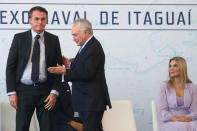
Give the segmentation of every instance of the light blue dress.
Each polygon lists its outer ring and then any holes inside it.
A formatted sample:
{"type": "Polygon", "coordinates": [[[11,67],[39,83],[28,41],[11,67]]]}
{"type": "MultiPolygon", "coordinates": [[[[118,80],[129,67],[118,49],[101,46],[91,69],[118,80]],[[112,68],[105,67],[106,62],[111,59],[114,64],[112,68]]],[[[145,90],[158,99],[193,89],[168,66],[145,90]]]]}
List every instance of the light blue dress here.
{"type": "Polygon", "coordinates": [[[185,85],[184,93],[184,97],[183,98],[177,97],[174,88],[167,88],[167,83],[163,83],[161,86],[160,93],[159,91],[158,108],[158,112],[160,120],[160,130],[163,131],[197,131],[197,124],[195,120],[197,119],[197,88],[194,84],[190,83],[189,83],[185,85]],[[174,116],[182,116],[191,117],[193,121],[189,122],[177,122],[171,121],[171,117],[174,116]]]}

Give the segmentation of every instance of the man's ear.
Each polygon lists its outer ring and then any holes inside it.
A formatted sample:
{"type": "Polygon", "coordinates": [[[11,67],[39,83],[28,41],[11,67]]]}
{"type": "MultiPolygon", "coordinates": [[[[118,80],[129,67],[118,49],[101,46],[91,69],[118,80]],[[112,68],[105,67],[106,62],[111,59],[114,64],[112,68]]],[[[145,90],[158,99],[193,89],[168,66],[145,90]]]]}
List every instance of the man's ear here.
{"type": "Polygon", "coordinates": [[[86,30],[85,33],[89,34],[88,30],[86,30]]]}

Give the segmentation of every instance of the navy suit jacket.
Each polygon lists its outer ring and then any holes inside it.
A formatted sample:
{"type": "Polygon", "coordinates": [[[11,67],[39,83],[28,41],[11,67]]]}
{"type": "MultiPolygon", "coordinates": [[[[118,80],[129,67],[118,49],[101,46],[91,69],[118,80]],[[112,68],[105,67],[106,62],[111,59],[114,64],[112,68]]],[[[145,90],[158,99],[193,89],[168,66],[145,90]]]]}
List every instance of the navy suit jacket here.
{"type": "MultiPolygon", "coordinates": [[[[17,91],[17,87],[19,83],[24,71],[30,56],[31,49],[32,37],[31,30],[28,30],[28,31],[16,34],[15,34],[9,53],[7,63],[6,72],[6,76],[7,92],[10,92],[17,91]]],[[[56,63],[62,64],[62,58],[59,40],[58,37],[52,34],[45,31],[44,33],[45,49],[46,65],[47,79],[48,85],[50,85],[49,90],[53,89],[57,90],[61,80],[61,75],[57,75],[49,73],[47,70],[48,67],[56,66],[58,64],[56,63]]]]}
{"type": "Polygon", "coordinates": [[[60,87],[58,91],[59,91],[59,98],[58,96],[57,100],[54,110],[54,120],[55,118],[54,122],[57,123],[54,125],[65,125],[72,120],[75,120],[73,116],[74,116],[74,113],[72,108],[71,95],[71,91],[69,86],[67,82],[62,82],[60,87]]]}
{"type": "Polygon", "coordinates": [[[71,64],[71,68],[66,70],[65,80],[70,81],[72,81],[72,98],[73,110],[78,112],[83,111],[100,111],[105,110],[107,105],[111,108],[111,104],[108,92],[108,88],[106,82],[104,68],[105,61],[105,57],[104,52],[101,45],[98,40],[94,37],[92,37],[88,42],[81,52],[77,54],[74,60],[71,64]]]}

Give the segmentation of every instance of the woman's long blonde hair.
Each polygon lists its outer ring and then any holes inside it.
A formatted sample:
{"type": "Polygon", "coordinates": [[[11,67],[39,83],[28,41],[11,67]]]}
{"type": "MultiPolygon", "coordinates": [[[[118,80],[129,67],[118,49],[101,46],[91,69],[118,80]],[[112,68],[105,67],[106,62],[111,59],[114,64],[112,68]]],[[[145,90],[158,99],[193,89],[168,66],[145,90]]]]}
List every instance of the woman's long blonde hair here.
{"type": "MultiPolygon", "coordinates": [[[[191,83],[193,82],[189,79],[187,71],[187,65],[185,59],[182,57],[176,56],[178,57],[174,57],[169,60],[169,67],[171,62],[171,61],[175,60],[179,68],[180,68],[181,80],[183,84],[187,83],[191,83]]],[[[172,87],[174,84],[174,78],[170,76],[170,71],[169,74],[168,87],[172,87]]]]}

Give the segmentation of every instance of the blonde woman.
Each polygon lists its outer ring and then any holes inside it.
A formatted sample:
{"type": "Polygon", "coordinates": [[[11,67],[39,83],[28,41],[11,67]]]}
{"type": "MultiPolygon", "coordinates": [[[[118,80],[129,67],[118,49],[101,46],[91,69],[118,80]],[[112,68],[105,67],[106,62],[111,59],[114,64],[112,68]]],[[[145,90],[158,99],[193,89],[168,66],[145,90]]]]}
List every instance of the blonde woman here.
{"type": "Polygon", "coordinates": [[[158,106],[158,110],[161,122],[161,131],[197,131],[197,125],[195,121],[197,118],[197,88],[188,77],[187,71],[187,67],[185,59],[181,57],[173,57],[169,62],[169,68],[168,66],[169,76],[169,80],[165,82],[161,85],[161,88],[159,93],[158,106]]]}

